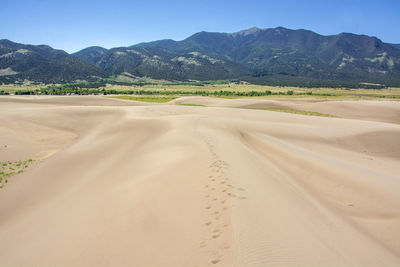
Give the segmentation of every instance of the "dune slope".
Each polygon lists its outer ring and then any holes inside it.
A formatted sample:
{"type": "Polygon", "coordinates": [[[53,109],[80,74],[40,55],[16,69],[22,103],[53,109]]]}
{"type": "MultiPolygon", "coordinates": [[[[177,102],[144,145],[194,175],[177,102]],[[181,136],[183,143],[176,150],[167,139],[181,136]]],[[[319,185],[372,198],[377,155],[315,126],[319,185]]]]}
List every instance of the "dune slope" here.
{"type": "Polygon", "coordinates": [[[0,266],[7,266],[251,266],[398,266],[400,262],[400,193],[400,124],[371,120],[316,117],[266,111],[216,107],[200,107],[169,105],[127,106],[131,103],[106,99],[70,98],[66,101],[59,99],[28,99],[23,101],[10,97],[0,104],[0,160],[40,159],[22,174],[10,178],[6,186],[0,190],[0,266]]]}

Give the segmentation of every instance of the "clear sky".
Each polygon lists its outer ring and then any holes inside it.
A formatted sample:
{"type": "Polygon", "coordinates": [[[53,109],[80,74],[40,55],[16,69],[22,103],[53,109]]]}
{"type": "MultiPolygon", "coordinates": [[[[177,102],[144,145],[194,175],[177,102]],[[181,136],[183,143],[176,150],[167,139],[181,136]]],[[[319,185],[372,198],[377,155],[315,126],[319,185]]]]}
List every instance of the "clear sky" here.
{"type": "Polygon", "coordinates": [[[88,46],[98,45],[107,48],[132,45],[137,43],[165,39],[182,40],[199,31],[233,32],[252,27],[269,28],[280,26],[292,29],[308,29],[324,35],[346,32],[376,36],[385,42],[400,43],[400,0],[272,0],[223,1],[219,0],[171,0],[167,1],[155,0],[130,1],[124,0],[105,1],[65,0],[0,0],[0,38],[27,44],[47,44],[53,47],[71,52],[75,52],[88,46]]]}

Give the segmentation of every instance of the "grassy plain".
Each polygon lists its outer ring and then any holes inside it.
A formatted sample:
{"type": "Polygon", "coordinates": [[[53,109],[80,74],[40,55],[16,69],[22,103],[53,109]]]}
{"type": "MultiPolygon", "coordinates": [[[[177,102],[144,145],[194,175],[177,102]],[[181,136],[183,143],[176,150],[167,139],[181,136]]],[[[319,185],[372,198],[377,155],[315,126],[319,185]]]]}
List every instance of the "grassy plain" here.
{"type": "Polygon", "coordinates": [[[44,87],[45,85],[24,84],[23,84],[0,84],[0,91],[4,91],[13,94],[17,91],[22,90],[39,90],[39,89],[44,87]]]}
{"type": "MultiPolygon", "coordinates": [[[[379,99],[383,98],[388,99],[395,99],[400,100],[400,88],[370,89],[319,88],[308,88],[292,87],[268,86],[249,84],[222,84],[198,86],[192,85],[167,85],[163,84],[155,85],[146,85],[137,87],[118,85],[110,85],[108,84],[105,89],[122,91],[127,90],[138,90],[178,92],[183,92],[193,93],[197,91],[203,91],[211,93],[215,91],[246,92],[252,92],[250,91],[260,92],[271,91],[272,94],[267,96],[256,96],[259,98],[296,98],[313,97],[327,99],[349,99],[353,100],[362,99],[379,99]],[[288,95],[287,91],[293,91],[294,95],[288,95]]],[[[243,98],[243,96],[222,96],[228,98],[243,98]]]]}
{"type": "MultiPolygon", "coordinates": [[[[296,87],[268,86],[249,84],[238,84],[234,83],[194,85],[160,83],[158,84],[147,84],[139,86],[131,85],[125,85],[107,84],[103,87],[93,89],[89,94],[94,92],[98,94],[103,94],[105,90],[111,91],[113,90],[122,93],[129,91],[140,91],[142,95],[166,95],[169,97],[177,97],[183,95],[207,95],[228,98],[243,98],[252,97],[272,99],[301,98],[310,98],[344,100],[358,100],[381,99],[400,100],[400,88],[368,89],[329,88],[306,88],[296,87]],[[261,93],[261,96],[252,96],[251,92],[261,93]],[[247,96],[239,95],[242,93],[247,93],[247,96]]],[[[36,93],[41,94],[39,90],[48,86],[44,85],[23,84],[25,85],[0,85],[0,92],[2,91],[14,94],[19,91],[32,91],[37,90],[36,93]]]]}

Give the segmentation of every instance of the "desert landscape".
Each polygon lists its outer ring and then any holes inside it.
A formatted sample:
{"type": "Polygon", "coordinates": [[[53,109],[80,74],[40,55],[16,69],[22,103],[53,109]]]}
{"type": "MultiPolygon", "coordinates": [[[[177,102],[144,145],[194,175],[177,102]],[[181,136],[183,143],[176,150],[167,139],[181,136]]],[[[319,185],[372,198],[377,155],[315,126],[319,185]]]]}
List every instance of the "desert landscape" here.
{"type": "Polygon", "coordinates": [[[32,266],[189,267],[261,267],[271,266],[342,267],[400,267],[400,39],[399,0],[377,1],[268,1],[258,0],[236,1],[45,1],[25,0],[2,2],[0,32],[0,267],[32,266]]]}
{"type": "Polygon", "coordinates": [[[400,102],[387,100],[329,100],[308,98],[296,99],[264,99],[258,98],[230,99],[196,96],[180,97],[165,103],[151,103],[95,96],[1,96],[0,101],[0,155],[2,178],[0,193],[0,265],[5,266],[335,266],[400,266],[400,102]],[[288,110],[310,111],[309,115],[280,112],[288,110]]]}

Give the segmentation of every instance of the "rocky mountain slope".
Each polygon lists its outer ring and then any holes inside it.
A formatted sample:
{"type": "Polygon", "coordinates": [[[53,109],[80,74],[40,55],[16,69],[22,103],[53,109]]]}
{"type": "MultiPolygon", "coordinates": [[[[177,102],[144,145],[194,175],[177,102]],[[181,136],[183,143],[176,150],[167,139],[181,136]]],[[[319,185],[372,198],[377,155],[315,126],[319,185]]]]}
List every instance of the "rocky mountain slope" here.
{"type": "Polygon", "coordinates": [[[8,40],[0,40],[0,82],[11,82],[19,80],[25,80],[55,83],[79,80],[93,80],[106,76],[102,70],[86,61],[70,55],[64,51],[54,49],[45,45],[25,45],[12,42],[8,40]]]}
{"type": "Polygon", "coordinates": [[[400,45],[385,43],[375,37],[347,33],[325,36],[306,30],[292,30],[281,27],[265,29],[253,28],[233,33],[199,32],[180,42],[168,39],[122,47],[107,49],[100,47],[89,47],[71,55],[63,51],[53,49],[47,46],[35,46],[18,44],[5,40],[0,40],[0,81],[22,79],[50,82],[61,82],[79,80],[87,80],[119,74],[125,72],[141,77],[149,77],[157,79],[184,80],[242,79],[258,83],[297,84],[301,85],[314,84],[338,84],[342,82],[361,83],[375,83],[400,86],[400,45]]]}

